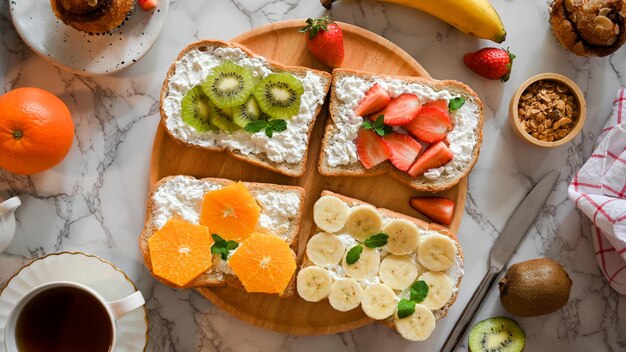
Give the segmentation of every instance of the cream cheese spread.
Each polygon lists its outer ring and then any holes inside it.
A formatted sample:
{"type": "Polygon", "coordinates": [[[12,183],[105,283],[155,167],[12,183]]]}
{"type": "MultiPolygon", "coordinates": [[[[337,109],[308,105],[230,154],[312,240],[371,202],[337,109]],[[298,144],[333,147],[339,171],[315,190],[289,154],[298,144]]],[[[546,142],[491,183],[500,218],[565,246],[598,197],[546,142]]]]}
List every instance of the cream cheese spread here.
{"type": "MultiPolygon", "coordinates": [[[[340,78],[335,85],[335,95],[340,103],[338,109],[338,117],[335,121],[336,126],[335,132],[330,138],[325,153],[326,160],[331,167],[351,164],[358,161],[355,141],[364,118],[355,114],[356,107],[374,83],[380,84],[382,88],[386,89],[392,98],[404,93],[411,93],[417,95],[423,103],[443,99],[448,101],[461,95],[447,90],[436,91],[429,87],[418,83],[407,83],[398,79],[366,79],[356,76],[348,76],[340,78]]],[[[427,170],[424,176],[430,179],[447,179],[456,177],[467,168],[473,159],[473,151],[477,142],[475,132],[480,114],[480,107],[473,101],[467,100],[463,106],[451,115],[455,127],[447,134],[450,149],[454,156],[453,160],[441,167],[427,170]]]]}
{"type": "Polygon", "coordinates": [[[263,132],[251,133],[241,130],[231,133],[221,132],[199,132],[182,121],[181,112],[181,101],[185,94],[194,86],[205,80],[212,68],[227,60],[250,69],[255,80],[259,80],[273,72],[265,59],[258,56],[250,57],[239,48],[230,48],[206,46],[188,51],[175,65],[174,72],[169,80],[166,94],[162,102],[162,107],[166,117],[166,127],[175,138],[194,145],[204,147],[222,147],[248,155],[259,155],[267,157],[271,162],[294,164],[300,163],[304,158],[308,143],[308,132],[310,123],[315,119],[317,108],[323,104],[326,93],[320,76],[311,71],[295,76],[303,83],[304,91],[301,97],[299,113],[288,120],[287,129],[282,132],[274,134],[272,138],[267,137],[263,132]]]}

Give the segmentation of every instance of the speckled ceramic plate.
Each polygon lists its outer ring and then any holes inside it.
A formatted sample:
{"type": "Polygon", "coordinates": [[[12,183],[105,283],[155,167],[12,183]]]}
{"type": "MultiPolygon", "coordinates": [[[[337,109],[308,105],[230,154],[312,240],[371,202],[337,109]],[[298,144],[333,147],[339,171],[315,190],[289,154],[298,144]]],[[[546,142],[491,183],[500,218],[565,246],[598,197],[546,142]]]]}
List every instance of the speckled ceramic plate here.
{"type": "Polygon", "coordinates": [[[50,0],[10,0],[10,11],[15,28],[22,39],[29,47],[45,59],[62,68],[83,75],[102,75],[118,71],[140,60],[154,44],[163,26],[169,5],[169,0],[159,0],[156,9],[149,11],[144,11],[136,3],[135,8],[122,26],[114,32],[104,35],[90,35],[66,25],[56,18],[51,8],[50,0]]]}
{"type": "MultiPolygon", "coordinates": [[[[79,253],[62,252],[49,255],[35,260],[25,266],[10,279],[0,294],[0,349],[4,344],[4,329],[9,314],[20,298],[33,288],[45,283],[55,281],[73,281],[89,286],[99,293],[107,300],[112,301],[126,297],[137,290],[132,281],[119,269],[109,262],[95,256],[79,253]]],[[[144,306],[143,309],[137,309],[117,320],[117,335],[116,352],[130,352],[145,351],[147,340],[147,312],[144,306]]]]}

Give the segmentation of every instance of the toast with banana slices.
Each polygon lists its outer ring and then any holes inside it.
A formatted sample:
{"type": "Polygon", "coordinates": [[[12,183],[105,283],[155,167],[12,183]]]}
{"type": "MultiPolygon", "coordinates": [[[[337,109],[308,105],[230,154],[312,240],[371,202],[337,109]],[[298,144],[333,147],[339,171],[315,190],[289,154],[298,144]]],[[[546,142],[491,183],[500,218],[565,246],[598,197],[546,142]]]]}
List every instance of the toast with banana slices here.
{"type": "Polygon", "coordinates": [[[289,176],[300,177],[305,170],[309,141],[316,118],[322,107],[331,82],[331,75],[325,72],[298,66],[285,66],[255,54],[240,44],[215,40],[205,40],[188,45],[179,55],[170,68],[164,81],[160,97],[161,122],[170,137],[186,146],[213,151],[225,151],[234,157],[258,166],[289,176]]]}
{"type": "Polygon", "coordinates": [[[319,173],[328,176],[371,176],[387,174],[417,190],[435,192],[451,188],[470,172],[477,160],[482,140],[483,106],[477,95],[464,83],[448,80],[441,81],[419,77],[390,76],[344,69],[334,69],[329,109],[331,114],[327,119],[318,165],[319,173]]]}
{"type": "Polygon", "coordinates": [[[365,202],[324,190],[312,209],[316,227],[308,241],[302,265],[297,277],[297,292],[305,300],[315,302],[327,299],[332,307],[340,312],[360,308],[367,316],[396,330],[406,339],[420,342],[430,336],[436,325],[436,321],[446,316],[448,309],[455,302],[463,275],[463,254],[457,237],[446,228],[382,208],[377,208],[365,202]]]}
{"type": "MultiPolygon", "coordinates": [[[[301,187],[249,182],[236,183],[228,179],[212,178],[197,179],[189,176],[170,176],[162,179],[153,186],[148,199],[144,228],[140,236],[139,243],[147,267],[155,277],[164,283],[177,288],[185,288],[221,286],[231,286],[247,289],[231,266],[231,260],[245,243],[250,233],[260,233],[276,237],[284,242],[293,255],[294,268],[297,248],[299,229],[303,211],[304,191],[301,187]],[[242,184],[253,199],[252,206],[258,220],[253,220],[247,230],[239,231],[239,237],[244,239],[236,240],[237,248],[229,247],[222,253],[211,248],[212,253],[202,253],[211,256],[212,264],[209,269],[184,285],[176,285],[165,277],[156,274],[151,261],[150,238],[171,221],[180,220],[191,224],[206,226],[208,232],[222,237],[226,240],[233,239],[212,223],[204,222],[207,196],[212,192],[223,190],[236,184],[242,184]]],[[[239,217],[238,210],[245,207],[238,203],[223,211],[222,220],[229,216],[239,217]]],[[[295,272],[283,291],[276,293],[283,297],[291,296],[294,292],[295,272]]],[[[218,204],[223,205],[229,202],[218,200],[218,204]]]]}

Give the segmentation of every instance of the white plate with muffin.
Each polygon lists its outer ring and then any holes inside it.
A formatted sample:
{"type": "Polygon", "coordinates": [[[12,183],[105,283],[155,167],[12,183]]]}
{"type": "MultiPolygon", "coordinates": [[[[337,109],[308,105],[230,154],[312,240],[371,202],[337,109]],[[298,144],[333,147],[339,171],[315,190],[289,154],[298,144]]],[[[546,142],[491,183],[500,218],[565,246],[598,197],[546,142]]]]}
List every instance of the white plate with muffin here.
{"type": "Polygon", "coordinates": [[[14,25],[19,35],[30,48],[45,59],[62,68],[81,75],[106,75],[123,69],[140,60],[154,44],[163,26],[169,5],[169,0],[158,0],[155,8],[147,11],[141,8],[135,0],[16,0],[10,2],[10,10],[14,25]]]}

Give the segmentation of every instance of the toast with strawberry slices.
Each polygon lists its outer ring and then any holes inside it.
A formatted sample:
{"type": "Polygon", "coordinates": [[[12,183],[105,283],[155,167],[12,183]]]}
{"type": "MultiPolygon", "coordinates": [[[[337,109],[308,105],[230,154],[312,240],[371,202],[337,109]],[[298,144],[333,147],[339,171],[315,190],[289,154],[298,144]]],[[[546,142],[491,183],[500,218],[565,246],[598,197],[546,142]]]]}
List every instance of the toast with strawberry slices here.
{"type": "Polygon", "coordinates": [[[420,77],[393,76],[343,69],[334,69],[329,110],[318,166],[319,172],[327,176],[371,176],[387,174],[419,191],[436,192],[451,188],[470,172],[477,160],[482,140],[483,114],[483,105],[476,93],[466,85],[458,81],[429,79],[420,77]]]}

